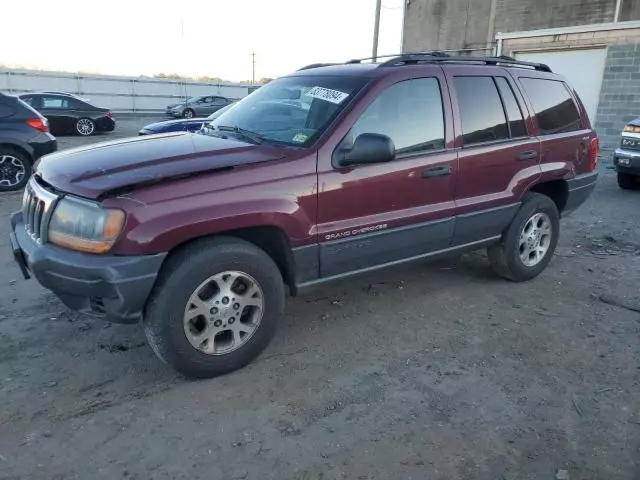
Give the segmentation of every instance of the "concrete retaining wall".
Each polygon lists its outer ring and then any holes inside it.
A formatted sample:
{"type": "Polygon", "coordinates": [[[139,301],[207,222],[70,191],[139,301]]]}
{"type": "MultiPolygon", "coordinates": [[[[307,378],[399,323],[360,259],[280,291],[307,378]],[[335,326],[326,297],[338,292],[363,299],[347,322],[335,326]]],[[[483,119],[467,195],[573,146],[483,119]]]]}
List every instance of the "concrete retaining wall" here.
{"type": "Polygon", "coordinates": [[[168,104],[176,103],[186,96],[205,95],[219,95],[230,98],[241,98],[248,95],[250,85],[229,83],[215,84],[168,79],[80,74],[12,69],[0,69],[0,91],[14,95],[35,91],[62,91],[76,94],[89,99],[92,104],[110,109],[116,112],[150,112],[163,111],[168,104]]]}

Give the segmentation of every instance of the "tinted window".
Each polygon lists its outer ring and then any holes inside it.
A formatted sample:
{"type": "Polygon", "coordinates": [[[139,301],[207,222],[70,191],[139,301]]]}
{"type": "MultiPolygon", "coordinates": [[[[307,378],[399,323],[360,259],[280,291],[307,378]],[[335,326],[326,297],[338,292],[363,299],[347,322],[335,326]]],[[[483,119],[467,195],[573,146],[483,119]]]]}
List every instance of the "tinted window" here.
{"type": "Polygon", "coordinates": [[[400,82],[386,89],[369,105],[354,125],[351,131],[352,140],[362,133],[375,133],[387,135],[394,141],[397,155],[419,153],[442,149],[445,145],[444,138],[445,134],[443,114],[442,99],[438,80],[434,78],[425,78],[400,82]]]}
{"type": "Polygon", "coordinates": [[[51,97],[44,96],[42,99],[42,108],[62,109],[66,109],[70,108],[69,99],[61,97],[51,97]]]}
{"type": "Polygon", "coordinates": [[[496,77],[496,83],[498,86],[508,118],[510,134],[511,137],[522,137],[527,135],[522,112],[512,90],[505,77],[496,77]]]}
{"type": "Polygon", "coordinates": [[[30,105],[33,105],[33,97],[29,96],[24,96],[19,98],[21,99],[21,100],[30,105]]]}
{"type": "Polygon", "coordinates": [[[225,98],[219,97],[214,97],[214,105],[225,105],[227,104],[227,100],[225,98]]]}
{"type": "Polygon", "coordinates": [[[581,129],[581,123],[578,110],[565,84],[559,81],[542,79],[524,78],[520,78],[521,82],[530,99],[536,114],[541,134],[550,134],[573,131],[581,129]]]}
{"type": "Polygon", "coordinates": [[[464,145],[506,139],[510,138],[503,106],[494,81],[492,77],[468,76],[457,76],[454,80],[461,120],[464,145]]]}

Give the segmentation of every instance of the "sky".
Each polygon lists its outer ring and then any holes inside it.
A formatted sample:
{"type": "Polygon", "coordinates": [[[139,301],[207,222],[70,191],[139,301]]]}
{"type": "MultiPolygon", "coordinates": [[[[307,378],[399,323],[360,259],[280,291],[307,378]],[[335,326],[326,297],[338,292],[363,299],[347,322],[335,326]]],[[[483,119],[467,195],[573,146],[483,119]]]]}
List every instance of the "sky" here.
{"type": "MultiPolygon", "coordinates": [[[[0,48],[0,65],[74,72],[126,75],[151,75],[161,73],[175,73],[187,76],[211,76],[235,81],[250,80],[252,76],[252,52],[256,53],[256,79],[281,76],[307,64],[319,62],[337,62],[371,55],[375,6],[375,0],[110,0],[103,2],[88,0],[1,0],[3,19],[16,19],[10,22],[3,21],[0,48]]],[[[401,52],[402,0],[383,0],[378,54],[401,52]]]]}

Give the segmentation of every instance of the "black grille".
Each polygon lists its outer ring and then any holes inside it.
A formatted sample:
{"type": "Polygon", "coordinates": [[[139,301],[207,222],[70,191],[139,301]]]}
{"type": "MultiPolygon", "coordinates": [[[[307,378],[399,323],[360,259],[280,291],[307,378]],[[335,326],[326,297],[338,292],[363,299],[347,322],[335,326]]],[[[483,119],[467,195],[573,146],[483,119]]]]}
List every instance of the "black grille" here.
{"type": "Polygon", "coordinates": [[[22,211],[25,228],[27,233],[31,236],[33,240],[39,243],[45,243],[47,239],[48,224],[58,196],[51,192],[45,189],[37,183],[34,177],[32,177],[25,188],[23,199],[22,211]]]}
{"type": "Polygon", "coordinates": [[[640,138],[626,137],[622,137],[621,143],[620,146],[622,149],[640,151],[640,138]]]}

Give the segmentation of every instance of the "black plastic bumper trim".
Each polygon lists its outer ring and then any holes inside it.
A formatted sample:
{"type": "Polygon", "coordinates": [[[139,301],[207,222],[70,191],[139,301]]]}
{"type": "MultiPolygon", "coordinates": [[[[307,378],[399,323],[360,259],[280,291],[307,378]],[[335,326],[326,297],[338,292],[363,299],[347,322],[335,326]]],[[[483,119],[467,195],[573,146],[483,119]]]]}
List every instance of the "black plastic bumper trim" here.
{"type": "Polygon", "coordinates": [[[68,308],[92,315],[97,314],[109,321],[120,323],[132,323],[141,319],[145,305],[163,261],[167,254],[163,253],[151,255],[126,256],[108,255],[95,255],[67,250],[51,244],[39,244],[29,237],[25,231],[21,211],[11,215],[11,222],[17,248],[14,254],[18,248],[28,269],[41,285],[55,293],[68,308]],[[90,297],[103,299],[104,312],[95,312],[91,307],[90,297]]]}

